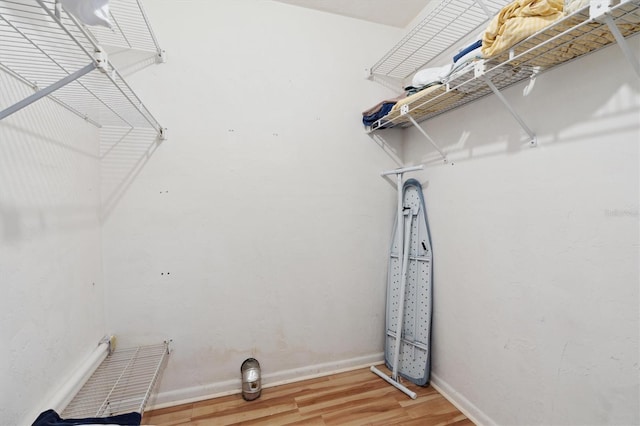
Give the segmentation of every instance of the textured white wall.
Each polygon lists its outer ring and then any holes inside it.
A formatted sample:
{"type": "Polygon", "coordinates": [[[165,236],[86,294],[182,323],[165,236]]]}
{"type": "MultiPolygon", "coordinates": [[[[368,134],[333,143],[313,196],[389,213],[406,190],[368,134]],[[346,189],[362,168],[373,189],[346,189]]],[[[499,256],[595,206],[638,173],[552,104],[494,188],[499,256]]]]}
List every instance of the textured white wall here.
{"type": "MultiPolygon", "coordinates": [[[[539,137],[539,148],[524,147],[527,137],[495,97],[486,98],[423,124],[432,137],[444,147],[456,165],[441,165],[427,141],[414,130],[408,134],[404,157],[408,163],[428,162],[427,170],[421,174],[433,236],[435,275],[433,366],[436,383],[456,397],[481,423],[509,425],[639,424],[640,420],[639,393],[639,199],[640,83],[616,45],[539,76],[531,95],[522,97],[523,83],[503,92],[539,137]]],[[[637,53],[640,40],[636,36],[631,45],[637,53]]]]}
{"type": "MultiPolygon", "coordinates": [[[[384,151],[363,132],[359,113],[391,92],[364,78],[364,72],[400,35],[400,30],[274,2],[260,1],[152,1],[146,5],[161,43],[167,52],[168,62],[131,75],[131,82],[168,131],[170,139],[157,147],[131,180],[121,179],[120,195],[107,201],[103,233],[108,325],[123,345],[173,338],[175,349],[161,383],[159,403],[203,396],[240,387],[239,366],[246,357],[255,356],[261,362],[266,384],[380,359],[382,350],[386,260],[394,212],[394,190],[378,173],[397,166],[398,144],[391,143],[384,151]]],[[[114,163],[106,173],[119,169],[114,163]]]]}
{"type": "MultiPolygon", "coordinates": [[[[0,302],[0,338],[3,348],[0,352],[0,423],[10,425],[31,424],[40,411],[49,408],[47,401],[95,347],[105,332],[100,244],[100,213],[98,141],[97,129],[46,98],[0,121],[0,280],[2,287],[0,302]]],[[[0,110],[32,92],[5,74],[0,73],[0,110]]]]}
{"type": "MultiPolygon", "coordinates": [[[[376,174],[395,165],[400,134],[388,132],[389,151],[381,149],[362,132],[358,112],[390,93],[363,78],[363,70],[400,36],[392,29],[266,1],[150,1],[146,6],[170,61],[131,77],[134,86],[170,131],[170,140],[158,147],[144,131],[123,135],[103,132],[100,152],[94,128],[45,100],[0,123],[0,273],[5,290],[0,302],[0,336],[6,344],[0,361],[0,418],[11,424],[25,423],[89,352],[105,331],[100,256],[98,156],[102,158],[104,260],[109,326],[124,346],[173,337],[175,350],[163,381],[160,402],[200,396],[237,387],[240,361],[251,355],[260,358],[268,383],[376,359],[381,353],[387,252],[394,208],[394,189],[376,174]]],[[[484,424],[638,424],[638,109],[638,82],[615,47],[540,76],[530,97],[521,98],[521,84],[505,92],[541,139],[539,149],[522,148],[522,133],[493,96],[429,122],[429,133],[450,152],[455,166],[441,166],[421,136],[409,131],[405,158],[408,163],[427,162],[431,166],[422,174],[434,242],[435,262],[434,375],[484,424]]],[[[13,96],[24,90],[4,74],[0,77],[13,96]]]]}

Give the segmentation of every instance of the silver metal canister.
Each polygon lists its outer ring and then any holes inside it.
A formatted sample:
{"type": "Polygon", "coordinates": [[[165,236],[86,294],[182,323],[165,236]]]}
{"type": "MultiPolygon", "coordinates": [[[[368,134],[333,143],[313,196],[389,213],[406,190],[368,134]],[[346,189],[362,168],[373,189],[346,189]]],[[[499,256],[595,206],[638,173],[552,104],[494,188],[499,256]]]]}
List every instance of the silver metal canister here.
{"type": "Polygon", "coordinates": [[[248,358],[241,364],[242,386],[242,395],[245,400],[249,401],[257,399],[261,393],[261,374],[259,362],[253,358],[248,358]]]}

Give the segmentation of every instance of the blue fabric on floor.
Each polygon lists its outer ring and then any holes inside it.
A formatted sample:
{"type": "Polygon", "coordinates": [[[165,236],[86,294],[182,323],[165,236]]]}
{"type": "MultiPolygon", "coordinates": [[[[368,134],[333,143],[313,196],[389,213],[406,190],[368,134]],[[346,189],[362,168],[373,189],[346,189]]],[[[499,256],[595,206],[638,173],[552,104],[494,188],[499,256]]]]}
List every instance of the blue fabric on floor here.
{"type": "Polygon", "coordinates": [[[113,416],[100,418],[70,419],[63,419],[53,410],[48,410],[41,413],[32,425],[33,426],[68,426],[77,425],[100,424],[104,424],[128,426],[139,426],[141,423],[141,414],[136,412],[113,416]]]}

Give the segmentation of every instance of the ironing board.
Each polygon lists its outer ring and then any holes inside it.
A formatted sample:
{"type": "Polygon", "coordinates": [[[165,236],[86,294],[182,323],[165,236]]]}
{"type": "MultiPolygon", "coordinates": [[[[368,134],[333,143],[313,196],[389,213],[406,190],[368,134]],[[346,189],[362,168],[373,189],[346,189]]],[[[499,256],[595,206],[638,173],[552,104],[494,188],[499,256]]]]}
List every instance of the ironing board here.
{"type": "Polygon", "coordinates": [[[398,235],[399,226],[396,226],[390,252],[387,289],[386,326],[385,347],[384,353],[386,366],[393,370],[395,356],[398,352],[397,374],[417,385],[424,386],[428,384],[430,372],[430,350],[432,307],[432,256],[431,243],[422,188],[416,179],[408,179],[403,186],[402,218],[395,219],[404,221],[403,234],[398,235]],[[400,297],[403,270],[406,270],[404,297],[400,297]],[[403,322],[401,336],[398,340],[397,332],[399,319],[403,322]],[[408,247],[408,255],[402,252],[408,247]],[[402,241],[408,235],[409,241],[402,241]],[[404,258],[408,264],[403,265],[404,258]]]}

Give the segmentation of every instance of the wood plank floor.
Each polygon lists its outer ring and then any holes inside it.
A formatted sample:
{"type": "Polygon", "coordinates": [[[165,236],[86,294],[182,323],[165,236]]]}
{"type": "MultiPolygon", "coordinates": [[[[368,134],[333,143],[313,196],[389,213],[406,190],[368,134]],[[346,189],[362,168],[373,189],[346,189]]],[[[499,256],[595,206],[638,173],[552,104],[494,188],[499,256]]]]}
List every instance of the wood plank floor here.
{"type": "MultiPolygon", "coordinates": [[[[366,369],[353,371],[275,387],[263,389],[260,398],[253,401],[244,401],[240,394],[147,412],[142,423],[146,425],[168,426],[189,425],[311,425],[412,425],[431,426],[442,425],[473,426],[471,421],[431,387],[419,387],[407,382],[402,383],[418,394],[417,400],[413,400],[366,369]]],[[[388,369],[380,368],[387,373],[388,369]]]]}

